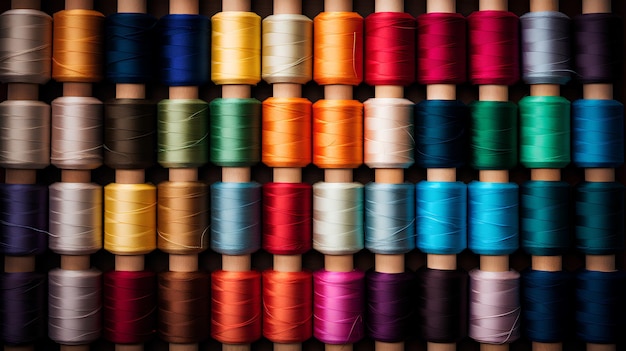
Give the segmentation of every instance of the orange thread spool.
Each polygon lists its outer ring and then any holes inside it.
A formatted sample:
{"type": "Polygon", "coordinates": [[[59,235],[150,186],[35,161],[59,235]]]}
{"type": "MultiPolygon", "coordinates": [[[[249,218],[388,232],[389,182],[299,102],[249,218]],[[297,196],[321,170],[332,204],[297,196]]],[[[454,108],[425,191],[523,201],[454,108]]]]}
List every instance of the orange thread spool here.
{"type": "Polygon", "coordinates": [[[261,310],[261,273],[254,271],[226,271],[220,270],[212,273],[211,280],[211,336],[219,342],[227,344],[247,344],[258,340],[261,336],[262,315],[261,310]]]}
{"type": "Polygon", "coordinates": [[[357,85],[362,81],[363,71],[363,18],[355,12],[323,12],[314,18],[314,81],[321,85],[339,84],[344,85],[357,85]]]}
{"type": "Polygon", "coordinates": [[[99,12],[91,10],[75,9],[61,11],[54,14],[54,25],[52,71],[52,77],[59,82],[72,82],[89,83],[101,81],[103,77],[102,69],[104,56],[103,49],[103,35],[104,15],[99,12]]]}
{"type": "Polygon", "coordinates": [[[312,274],[308,272],[280,272],[272,270],[263,272],[263,288],[264,292],[263,311],[263,335],[272,342],[285,343],[300,343],[312,337],[312,313],[313,309],[312,300],[312,274]]]}
{"type": "Polygon", "coordinates": [[[311,137],[311,113],[312,103],[306,98],[278,98],[272,97],[264,101],[262,107],[263,124],[262,137],[262,162],[271,167],[304,167],[311,163],[312,142],[311,137]]]}
{"type": "Polygon", "coordinates": [[[356,168],[362,164],[363,160],[363,105],[357,100],[319,100],[313,106],[313,163],[321,168],[356,168]]]}

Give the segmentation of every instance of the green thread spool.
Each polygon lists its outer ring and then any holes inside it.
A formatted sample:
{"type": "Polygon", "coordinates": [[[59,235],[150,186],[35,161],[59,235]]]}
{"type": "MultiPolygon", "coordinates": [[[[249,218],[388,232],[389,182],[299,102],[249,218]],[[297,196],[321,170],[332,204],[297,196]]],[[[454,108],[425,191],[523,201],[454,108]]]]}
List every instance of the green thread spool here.
{"type": "Polygon", "coordinates": [[[209,122],[209,103],[198,99],[182,99],[170,100],[166,99],[158,103],[158,162],[165,168],[196,168],[206,164],[209,160],[208,152],[209,148],[208,128],[209,122]]]}
{"type": "Polygon", "coordinates": [[[210,131],[211,148],[210,161],[221,167],[247,167],[252,166],[260,162],[261,154],[261,102],[252,98],[217,98],[210,103],[211,116],[210,131]]]}
{"type": "Polygon", "coordinates": [[[515,167],[517,163],[518,152],[517,147],[517,106],[511,102],[487,101],[475,101],[470,104],[471,118],[471,132],[470,142],[471,154],[470,163],[473,168],[480,170],[507,170],[515,167]]]}
{"type": "Polygon", "coordinates": [[[520,163],[527,168],[562,168],[571,162],[570,153],[570,103],[567,99],[557,96],[529,96],[519,100],[520,118],[520,163]]]}

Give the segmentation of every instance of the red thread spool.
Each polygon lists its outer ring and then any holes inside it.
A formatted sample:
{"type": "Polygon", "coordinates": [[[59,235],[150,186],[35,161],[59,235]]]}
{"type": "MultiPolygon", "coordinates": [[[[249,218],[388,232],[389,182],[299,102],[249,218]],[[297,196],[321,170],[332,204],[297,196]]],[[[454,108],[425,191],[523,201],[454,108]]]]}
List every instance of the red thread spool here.
{"type": "Polygon", "coordinates": [[[211,306],[212,310],[211,319],[211,336],[219,342],[229,344],[246,344],[251,343],[261,338],[261,327],[262,319],[261,304],[261,273],[254,271],[226,271],[220,270],[212,273],[211,280],[211,306]]]}
{"type": "Polygon", "coordinates": [[[263,187],[263,249],[272,254],[283,255],[296,255],[303,254],[311,249],[312,244],[312,186],[305,183],[266,183],[263,187]]]}
{"type": "Polygon", "coordinates": [[[520,76],[519,53],[519,18],[513,13],[506,11],[496,11],[489,10],[473,12],[468,18],[469,30],[469,52],[470,80],[473,85],[512,85],[518,81],[520,76]]]}
{"type": "Polygon", "coordinates": [[[428,13],[417,17],[417,64],[418,68],[417,79],[418,84],[461,84],[465,82],[467,77],[466,59],[467,55],[467,22],[464,16],[457,13],[428,13]]]}
{"type": "Polygon", "coordinates": [[[406,13],[394,12],[380,12],[369,15],[365,20],[365,82],[370,85],[383,85],[406,86],[414,82],[415,78],[415,43],[416,23],[415,18],[406,13]]]}
{"type": "Polygon", "coordinates": [[[302,343],[311,337],[313,324],[312,315],[313,307],[312,284],[312,274],[308,272],[281,272],[270,270],[263,272],[263,335],[272,342],[285,343],[302,343]]]}
{"type": "Polygon", "coordinates": [[[119,344],[138,344],[147,342],[151,339],[155,331],[156,313],[156,276],[154,272],[141,271],[137,272],[127,271],[112,271],[104,274],[104,292],[103,296],[104,320],[103,337],[107,340],[119,344]]]}

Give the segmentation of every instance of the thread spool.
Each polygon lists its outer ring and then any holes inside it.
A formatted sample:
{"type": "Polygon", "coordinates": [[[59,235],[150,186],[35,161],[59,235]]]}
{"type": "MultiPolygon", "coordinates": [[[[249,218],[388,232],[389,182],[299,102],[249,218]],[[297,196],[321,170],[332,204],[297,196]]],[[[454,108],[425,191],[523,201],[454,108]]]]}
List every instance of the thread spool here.
{"type": "MultiPolygon", "coordinates": [[[[276,40],[278,45],[297,45],[302,46],[302,53],[282,62],[287,69],[277,70],[276,74],[266,74],[264,58],[263,77],[267,82],[272,84],[273,96],[277,104],[287,100],[294,101],[302,96],[302,89],[301,85],[312,79],[312,56],[313,52],[312,41],[313,29],[311,20],[302,16],[302,1],[284,0],[275,0],[273,4],[273,16],[265,19],[263,23],[264,29],[263,37],[270,34],[265,32],[266,25],[270,25],[269,21],[285,21],[298,19],[302,33],[302,38],[293,37],[294,43],[283,43],[276,40]]],[[[268,196],[275,188],[277,194],[283,186],[301,186],[302,194],[305,200],[311,202],[311,188],[302,184],[302,167],[311,162],[311,131],[310,127],[311,119],[311,104],[308,100],[298,99],[298,103],[303,112],[296,117],[302,120],[302,128],[295,129],[304,142],[298,146],[296,153],[301,155],[302,161],[294,162],[284,158],[282,164],[274,164],[273,175],[273,183],[268,184],[264,191],[268,196]]],[[[312,277],[302,270],[302,250],[293,249],[283,253],[273,252],[273,271],[264,272],[264,278],[268,283],[272,281],[275,285],[286,284],[287,275],[293,276],[293,282],[298,280],[304,285],[305,293],[310,295],[312,288],[312,277]]],[[[298,351],[302,349],[302,342],[281,342],[275,338],[274,343],[274,351],[298,351]]],[[[299,339],[304,340],[312,336],[312,320],[300,327],[303,333],[299,339]]],[[[290,127],[290,119],[279,120],[276,113],[275,129],[282,130],[290,127]]],[[[271,140],[271,135],[265,133],[270,131],[265,124],[273,116],[263,114],[264,124],[263,130],[264,136],[271,140]]],[[[303,247],[310,247],[310,220],[308,228],[303,228],[305,241],[308,237],[309,242],[302,242],[303,247]],[[309,235],[305,234],[309,229],[309,235]]],[[[276,145],[276,149],[296,148],[293,144],[276,145]]],[[[268,40],[264,39],[263,55],[270,50],[268,40]]],[[[292,207],[288,205],[281,210],[291,211],[292,207]]],[[[264,102],[264,106],[274,100],[269,99],[264,102]]],[[[268,298],[264,288],[264,301],[268,298]]],[[[303,216],[311,217],[311,211],[303,216]]],[[[284,306],[291,310],[293,307],[284,306]]],[[[276,286],[277,292],[280,286],[276,286]]],[[[312,307],[308,313],[312,313],[312,307]]],[[[304,298],[305,304],[308,299],[304,298]]],[[[291,341],[301,341],[295,339],[291,341]]]]}
{"type": "MultiPolygon", "coordinates": [[[[616,270],[615,263],[615,255],[586,255],[585,260],[585,268],[590,271],[611,272],[616,270]]],[[[590,99],[611,100],[613,97],[613,86],[610,82],[607,83],[583,84],[583,99],[590,99]]],[[[585,180],[588,182],[611,182],[615,181],[615,170],[610,168],[585,168],[585,180]]],[[[611,0],[599,0],[595,1],[589,0],[583,0],[582,5],[582,14],[605,13],[611,13],[611,0]]],[[[616,350],[616,345],[612,344],[603,344],[587,343],[587,350],[592,351],[611,351],[616,350]]]]}

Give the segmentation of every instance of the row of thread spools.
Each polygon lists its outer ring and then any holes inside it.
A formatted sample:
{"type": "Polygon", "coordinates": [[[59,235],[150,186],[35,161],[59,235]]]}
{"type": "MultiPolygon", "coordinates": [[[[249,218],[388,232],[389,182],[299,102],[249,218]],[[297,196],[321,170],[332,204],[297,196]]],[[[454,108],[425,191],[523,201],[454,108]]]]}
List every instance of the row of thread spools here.
{"type": "MultiPolygon", "coordinates": [[[[517,184],[476,182],[470,184],[430,182],[396,185],[344,183],[292,184],[214,183],[210,197],[207,184],[165,182],[158,186],[109,184],[105,189],[91,183],[57,183],[50,186],[3,184],[3,246],[5,255],[32,255],[46,250],[46,238],[52,250],[60,254],[91,254],[102,247],[116,254],[145,253],[157,247],[166,252],[201,252],[209,247],[225,255],[251,253],[262,247],[274,254],[303,253],[312,247],[325,254],[355,253],[365,247],[376,253],[406,253],[416,246],[428,254],[457,254],[468,246],[479,255],[509,254],[517,249],[519,221],[525,247],[532,256],[562,254],[569,246],[570,185],[560,182],[529,182],[522,187],[520,202],[517,184]],[[115,209],[128,201],[138,204],[131,213],[115,209]],[[174,202],[190,198],[191,210],[182,211],[174,202]]],[[[2,103],[2,166],[9,168],[42,168],[50,162],[59,168],[94,169],[103,162],[114,169],[150,168],[156,156],[163,167],[198,167],[210,161],[222,167],[249,166],[262,161],[272,167],[303,167],[311,162],[323,168],[353,168],[364,162],[374,168],[407,168],[415,162],[424,168],[456,168],[465,162],[464,148],[471,144],[471,165],[477,169],[509,169],[517,163],[517,108],[512,102],[475,102],[468,108],[458,101],[427,100],[415,106],[405,99],[371,99],[363,105],[353,100],[320,100],[313,106],[305,99],[218,99],[209,104],[200,100],[165,100],[157,107],[148,101],[116,100],[103,105],[95,98],[62,97],[49,106],[37,101],[12,100],[2,103]]],[[[20,59],[6,61],[3,83],[43,83],[49,79],[50,57],[54,57],[52,75],[58,81],[98,82],[103,56],[107,56],[107,75],[114,83],[137,83],[149,81],[153,44],[160,43],[162,81],[169,86],[201,85],[208,81],[208,61],[212,61],[212,80],[218,84],[256,84],[262,76],[269,83],[286,80],[302,84],[314,77],[319,84],[360,84],[363,63],[368,85],[406,85],[413,82],[417,66],[420,84],[458,84],[465,81],[465,18],[456,14],[423,15],[418,23],[407,14],[379,14],[368,17],[365,28],[365,63],[360,55],[363,21],[356,13],[320,14],[314,23],[301,16],[266,18],[262,32],[260,17],[250,13],[220,14],[213,18],[213,42],[209,47],[209,19],[199,15],[169,15],[158,21],[146,14],[119,14],[108,17],[106,30],[101,31],[103,16],[91,10],[56,13],[53,47],[51,18],[29,9],[3,13],[0,21],[8,36],[0,39],[0,50],[20,59]],[[226,32],[253,34],[237,38],[235,51],[223,38],[226,32]],[[340,46],[324,44],[330,34],[344,39],[340,46]],[[379,46],[393,41],[395,50],[380,51],[379,46]],[[108,37],[105,54],[98,34],[108,37]],[[355,54],[342,61],[346,50],[355,54]]],[[[425,340],[450,343],[465,335],[466,276],[461,271],[420,270],[420,295],[410,295],[414,275],[371,273],[364,285],[364,272],[334,273],[327,272],[288,274],[265,272],[263,290],[259,272],[239,273],[238,279],[251,281],[250,291],[236,291],[215,271],[210,281],[208,273],[161,273],[157,305],[153,272],[111,272],[104,276],[104,324],[100,319],[100,272],[54,270],[49,273],[49,336],[61,344],[82,344],[98,339],[103,324],[105,337],[116,343],[140,343],[152,336],[154,315],[149,313],[158,305],[160,337],[171,343],[194,343],[208,336],[209,324],[216,340],[229,343],[251,342],[264,335],[274,342],[296,342],[315,336],[326,343],[350,343],[364,337],[365,300],[370,307],[369,336],[381,341],[401,340],[411,333],[411,303],[419,303],[425,340]],[[219,332],[234,328],[221,317],[242,311],[252,321],[232,339],[219,332]],[[238,305],[217,291],[236,292],[246,304],[238,305]],[[290,306],[300,308],[286,321],[276,317],[290,306]],[[336,315],[326,315],[331,305],[343,307],[336,315]],[[262,303],[266,320],[261,331],[262,303]]],[[[518,18],[509,13],[477,12],[469,18],[469,78],[475,84],[511,84],[518,79],[518,18]],[[491,43],[503,43],[498,52],[480,51],[491,43]]],[[[527,168],[561,168],[570,162],[569,102],[556,96],[520,100],[520,154],[527,168]]],[[[470,335],[481,342],[502,343],[519,338],[519,285],[517,272],[488,273],[476,270],[469,275],[473,288],[470,297],[470,335]],[[492,293],[505,295],[496,311],[483,309],[492,301],[492,293]],[[482,323],[489,316],[496,328],[482,323]]],[[[574,162],[581,167],[616,167],[623,162],[622,104],[611,100],[579,100],[572,107],[574,162]]],[[[623,239],[623,187],[616,183],[585,183],[576,189],[576,231],[579,250],[593,255],[620,251],[623,239]]],[[[570,75],[569,20],[559,13],[528,14],[522,21],[522,43],[541,43],[540,50],[521,44],[526,83],[566,84],[570,75]],[[549,21],[551,37],[527,39],[539,30],[541,21],[549,21]]],[[[619,310],[623,281],[621,273],[608,274],[580,272],[577,287],[578,334],[587,342],[616,342],[621,320],[619,310]]],[[[566,339],[571,278],[565,273],[545,274],[530,270],[525,289],[527,330],[532,340],[555,341],[566,339]],[[538,306],[557,308],[544,313],[538,306]]],[[[575,70],[584,82],[611,82],[620,68],[617,19],[611,15],[584,15],[576,20],[575,70]]],[[[44,279],[40,273],[4,273],[5,288],[3,329],[5,343],[28,343],[40,334],[44,279]]]]}

